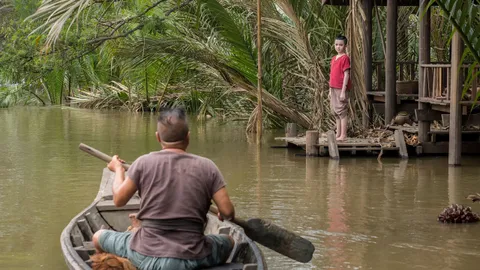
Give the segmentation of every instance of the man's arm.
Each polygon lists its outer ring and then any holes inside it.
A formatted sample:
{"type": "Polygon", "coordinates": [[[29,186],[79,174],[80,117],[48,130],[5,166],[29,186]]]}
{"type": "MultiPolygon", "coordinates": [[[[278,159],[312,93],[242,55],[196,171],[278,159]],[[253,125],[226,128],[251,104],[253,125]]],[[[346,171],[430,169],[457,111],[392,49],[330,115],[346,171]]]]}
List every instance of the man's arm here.
{"type": "Polygon", "coordinates": [[[220,215],[219,216],[220,219],[224,218],[228,220],[232,220],[235,216],[235,212],[234,207],[228,195],[227,191],[225,187],[223,187],[220,189],[213,195],[213,199],[215,203],[216,204],[220,215]]]}
{"type": "Polygon", "coordinates": [[[115,173],[115,177],[114,182],[112,186],[113,199],[115,206],[120,207],[125,205],[135,193],[137,191],[137,187],[133,181],[128,176],[125,180],[125,170],[122,165],[123,161],[119,159],[116,154],[112,159],[112,161],[108,164],[108,168],[115,173]]]}

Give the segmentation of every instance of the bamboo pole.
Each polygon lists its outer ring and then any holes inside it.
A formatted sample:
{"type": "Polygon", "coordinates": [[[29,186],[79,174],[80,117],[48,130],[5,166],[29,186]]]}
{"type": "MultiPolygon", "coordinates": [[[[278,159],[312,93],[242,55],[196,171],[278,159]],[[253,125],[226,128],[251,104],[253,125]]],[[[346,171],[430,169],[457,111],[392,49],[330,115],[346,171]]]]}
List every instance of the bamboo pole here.
{"type": "Polygon", "coordinates": [[[257,97],[258,106],[257,125],[257,132],[256,136],[257,140],[257,144],[261,144],[262,130],[262,48],[261,25],[261,0],[257,0],[257,60],[258,64],[257,71],[257,88],[258,92],[257,97]]]}
{"type": "MultiPolygon", "coordinates": [[[[366,87],[366,91],[372,91],[373,62],[372,57],[372,6],[372,0],[363,0],[363,8],[365,15],[365,21],[363,29],[364,33],[363,46],[364,76],[366,87]]],[[[370,121],[371,114],[370,111],[370,105],[367,97],[367,109],[364,115],[362,123],[364,128],[368,128],[370,121]]]]}

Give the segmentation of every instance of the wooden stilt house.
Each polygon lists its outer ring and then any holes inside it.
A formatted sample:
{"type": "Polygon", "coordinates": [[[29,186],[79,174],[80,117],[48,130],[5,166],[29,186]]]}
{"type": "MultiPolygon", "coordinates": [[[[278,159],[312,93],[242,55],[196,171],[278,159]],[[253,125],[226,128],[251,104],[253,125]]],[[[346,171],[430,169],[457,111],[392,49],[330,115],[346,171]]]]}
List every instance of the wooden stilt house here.
{"type": "MultiPolygon", "coordinates": [[[[363,59],[356,59],[352,61],[363,61],[364,77],[369,104],[369,108],[375,108],[384,114],[386,126],[389,124],[399,110],[414,111],[418,125],[411,128],[418,134],[419,145],[417,147],[417,153],[427,153],[434,154],[449,153],[449,165],[459,165],[461,153],[473,153],[480,154],[480,130],[467,130],[461,126],[475,125],[480,118],[471,113],[477,93],[478,81],[474,80],[468,95],[462,95],[463,83],[468,74],[469,65],[460,66],[463,49],[463,42],[459,34],[455,33],[451,41],[450,54],[450,62],[431,62],[431,7],[427,10],[429,0],[361,0],[361,6],[364,16],[363,37],[363,59]],[[411,61],[403,62],[397,61],[397,22],[399,6],[418,6],[419,41],[418,58],[411,61]],[[383,62],[374,62],[372,58],[372,11],[374,5],[386,7],[387,11],[386,28],[386,44],[384,68],[382,69],[383,62]],[[432,123],[442,123],[442,129],[431,128],[432,123]],[[376,85],[373,85],[373,77],[377,78],[376,85]],[[379,78],[385,78],[383,83],[379,78]]],[[[329,5],[347,6],[360,1],[352,0],[322,0],[324,4],[329,5]]],[[[478,66],[472,72],[478,72],[478,66]]]]}

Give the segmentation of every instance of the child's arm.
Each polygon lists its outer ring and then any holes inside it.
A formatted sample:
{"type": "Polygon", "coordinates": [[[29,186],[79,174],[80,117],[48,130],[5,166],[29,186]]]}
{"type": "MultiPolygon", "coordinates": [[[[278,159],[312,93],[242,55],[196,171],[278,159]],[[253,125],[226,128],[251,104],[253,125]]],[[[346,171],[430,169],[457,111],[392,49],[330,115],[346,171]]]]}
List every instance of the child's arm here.
{"type": "Polygon", "coordinates": [[[345,99],[345,93],[348,85],[349,79],[350,69],[348,69],[344,71],[344,77],[341,94],[340,97],[342,100],[345,99]]]}

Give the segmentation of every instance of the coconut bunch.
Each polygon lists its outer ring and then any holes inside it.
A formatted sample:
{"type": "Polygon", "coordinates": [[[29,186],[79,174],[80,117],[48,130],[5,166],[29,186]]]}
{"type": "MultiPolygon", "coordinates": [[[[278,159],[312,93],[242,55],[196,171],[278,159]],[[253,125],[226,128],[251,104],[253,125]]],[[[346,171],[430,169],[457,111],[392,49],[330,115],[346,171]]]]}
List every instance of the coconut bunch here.
{"type": "Polygon", "coordinates": [[[445,223],[467,223],[476,222],[480,220],[480,219],[479,215],[473,212],[472,212],[470,207],[466,207],[462,205],[455,204],[451,204],[451,205],[445,208],[439,215],[437,219],[439,221],[445,223]]]}

